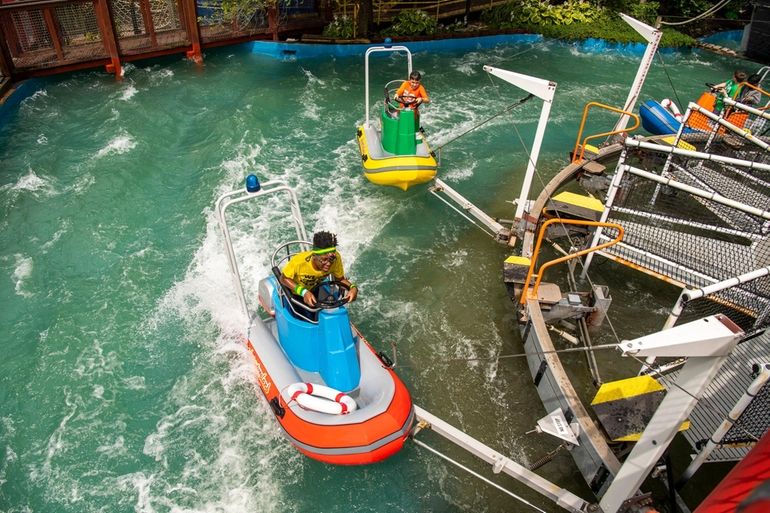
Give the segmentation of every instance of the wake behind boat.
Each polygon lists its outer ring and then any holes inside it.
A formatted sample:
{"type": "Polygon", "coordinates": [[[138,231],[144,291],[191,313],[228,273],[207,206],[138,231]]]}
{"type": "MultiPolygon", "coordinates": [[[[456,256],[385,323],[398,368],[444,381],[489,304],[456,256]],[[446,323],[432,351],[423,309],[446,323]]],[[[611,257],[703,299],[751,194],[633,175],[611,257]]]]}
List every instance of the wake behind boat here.
{"type": "Polygon", "coordinates": [[[379,127],[370,120],[369,67],[369,56],[374,53],[384,53],[401,52],[406,53],[408,65],[407,74],[412,74],[412,54],[406,46],[371,46],[365,53],[365,123],[356,131],[365,177],[374,184],[394,186],[406,191],[410,186],[428,182],[436,176],[438,164],[419,125],[418,109],[401,106],[395,98],[395,93],[402,80],[394,80],[385,85],[384,92],[385,96],[378,109],[379,127]]]}
{"type": "Polygon", "coordinates": [[[255,360],[256,380],[286,438],[303,454],[323,462],[348,465],[368,464],[383,460],[400,450],[413,425],[414,411],[409,392],[393,370],[393,363],[382,353],[377,353],[358,330],[350,322],[344,296],[344,284],[337,281],[324,281],[317,290],[318,308],[309,308],[294,298],[292,292],[279,283],[280,270],[293,255],[310,247],[296,196],[291,188],[280,182],[259,183],[255,176],[249,175],[246,188],[226,193],[217,200],[216,208],[238,297],[243,311],[251,321],[245,343],[255,360]],[[249,311],[226,216],[227,209],[232,205],[278,193],[286,193],[297,238],[279,246],[272,256],[272,274],[259,281],[259,308],[257,313],[249,311]]]}

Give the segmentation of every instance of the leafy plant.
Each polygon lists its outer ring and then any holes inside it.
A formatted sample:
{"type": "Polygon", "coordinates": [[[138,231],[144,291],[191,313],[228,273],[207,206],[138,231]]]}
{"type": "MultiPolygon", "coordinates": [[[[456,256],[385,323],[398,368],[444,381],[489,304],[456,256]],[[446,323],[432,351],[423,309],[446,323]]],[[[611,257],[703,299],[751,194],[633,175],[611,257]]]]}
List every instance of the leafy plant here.
{"type": "MultiPolygon", "coordinates": [[[[482,20],[493,28],[523,30],[565,40],[584,40],[590,38],[597,38],[618,43],[643,43],[644,41],[632,28],[621,22],[616,14],[596,6],[575,5],[589,3],[584,1],[572,2],[565,8],[559,9],[546,3],[542,4],[532,0],[511,0],[510,2],[482,11],[482,20]]],[[[664,29],[661,47],[692,46],[694,42],[693,38],[671,29],[664,29]]],[[[657,3],[651,2],[638,5],[639,11],[627,10],[633,14],[646,13],[650,16],[655,16],[657,12],[657,3]]]]}
{"type": "Polygon", "coordinates": [[[341,15],[339,16],[335,14],[333,20],[324,28],[323,33],[324,36],[340,39],[349,39],[353,38],[354,32],[354,24],[353,19],[346,15],[341,15]]]}
{"type": "Polygon", "coordinates": [[[631,16],[641,21],[651,24],[655,22],[661,5],[657,2],[646,2],[644,3],[634,3],[629,6],[628,13],[631,16]]]}
{"type": "Polygon", "coordinates": [[[602,15],[603,10],[585,0],[570,0],[558,5],[552,5],[548,2],[542,2],[538,0],[512,0],[505,4],[485,10],[482,14],[482,20],[494,27],[501,28],[527,28],[531,26],[570,25],[574,23],[591,23],[602,15]]]}
{"type": "Polygon", "coordinates": [[[431,35],[435,33],[438,25],[436,19],[432,17],[423,11],[408,9],[400,12],[398,18],[390,28],[383,32],[384,35],[399,36],[431,35]]]}
{"type": "Polygon", "coordinates": [[[242,24],[248,24],[255,16],[257,12],[277,4],[277,0],[222,0],[221,4],[222,16],[225,21],[237,21],[242,24]]]}

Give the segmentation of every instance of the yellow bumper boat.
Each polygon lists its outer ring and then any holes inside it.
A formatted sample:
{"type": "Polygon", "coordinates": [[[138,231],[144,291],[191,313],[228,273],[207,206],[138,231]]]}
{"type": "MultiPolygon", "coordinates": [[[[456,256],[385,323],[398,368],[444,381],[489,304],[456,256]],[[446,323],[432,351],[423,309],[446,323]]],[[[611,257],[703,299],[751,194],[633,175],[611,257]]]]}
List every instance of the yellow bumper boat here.
{"type": "Polygon", "coordinates": [[[435,178],[438,166],[435,157],[428,144],[424,133],[419,127],[416,111],[400,107],[397,102],[391,100],[391,86],[399,87],[401,80],[391,81],[385,87],[385,101],[380,103],[379,109],[380,127],[376,126],[369,118],[369,55],[376,52],[406,52],[408,59],[408,72],[412,72],[411,52],[406,47],[387,45],[369,48],[366,53],[365,62],[366,102],[366,122],[356,131],[365,177],[374,184],[394,186],[406,191],[410,186],[428,182],[435,178]]]}

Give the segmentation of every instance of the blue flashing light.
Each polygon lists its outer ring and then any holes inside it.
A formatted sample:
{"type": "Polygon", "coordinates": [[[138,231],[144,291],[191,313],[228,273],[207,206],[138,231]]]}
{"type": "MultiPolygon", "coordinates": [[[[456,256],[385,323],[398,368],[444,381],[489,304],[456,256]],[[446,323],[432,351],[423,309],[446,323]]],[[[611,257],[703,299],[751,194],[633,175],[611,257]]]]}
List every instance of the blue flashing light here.
{"type": "Polygon", "coordinates": [[[261,185],[256,175],[251,174],[246,177],[246,188],[247,192],[252,193],[257,192],[261,189],[261,185]]]}
{"type": "Polygon", "coordinates": [[[384,39],[384,45],[386,48],[390,48],[392,45],[392,39],[389,37],[388,37],[384,39]]]}

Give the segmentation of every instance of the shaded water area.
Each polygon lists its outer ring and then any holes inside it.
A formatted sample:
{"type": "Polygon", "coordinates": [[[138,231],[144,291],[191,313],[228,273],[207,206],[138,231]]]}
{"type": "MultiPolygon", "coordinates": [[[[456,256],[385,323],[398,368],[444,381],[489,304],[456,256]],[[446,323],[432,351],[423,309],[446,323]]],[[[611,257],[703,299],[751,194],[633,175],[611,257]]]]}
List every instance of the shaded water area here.
{"type": "MultiPolygon", "coordinates": [[[[220,194],[241,186],[248,172],[296,187],[309,230],[337,231],[348,274],[360,285],[359,301],[351,306],[351,317],[378,351],[397,346],[399,371],[416,403],[525,465],[558,445],[544,435],[525,435],[544,414],[523,359],[496,356],[522,352],[517,323],[500,276],[506,251],[419,186],[406,192],[373,186],[362,175],[354,131],[363,119],[363,56],[288,60],[257,55],[246,46],[207,51],[202,70],[187,60],[166,60],[143,66],[129,65],[122,83],[99,71],[43,81],[0,128],[0,248],[2,358],[0,369],[0,510],[8,512],[169,512],[528,511],[495,488],[477,482],[413,443],[383,464],[354,468],[328,466],[300,456],[283,438],[255,383],[252,358],[241,343],[244,330],[212,205],[220,194]]],[[[640,59],[638,55],[588,53],[560,41],[516,41],[497,47],[414,54],[433,103],[423,109],[423,123],[433,146],[437,148],[526,95],[481,70],[487,64],[552,80],[559,84],[534,188],[535,192],[567,161],[584,103],[593,99],[622,106],[640,59]]],[[[541,106],[533,100],[442,148],[439,176],[492,215],[511,218],[541,106]]],[[[272,248],[292,236],[286,205],[271,202],[238,210],[235,234],[250,303],[256,304],[256,284],[267,272],[272,248]]],[[[704,83],[727,79],[737,63],[722,57],[696,52],[667,55],[652,68],[642,98],[673,97],[669,75],[681,101],[697,98],[704,83]]],[[[625,295],[614,303],[613,323],[642,333],[658,328],[676,293],[600,265],[600,279],[625,295]]],[[[585,498],[592,497],[564,451],[539,472],[585,498]]],[[[405,61],[385,57],[375,60],[372,86],[405,76],[405,61]]],[[[428,432],[423,440],[487,475],[487,468],[428,432]]],[[[559,509],[505,476],[494,479],[549,512],[559,509]]],[[[613,119],[599,116],[595,131],[604,131],[613,119]]]]}

